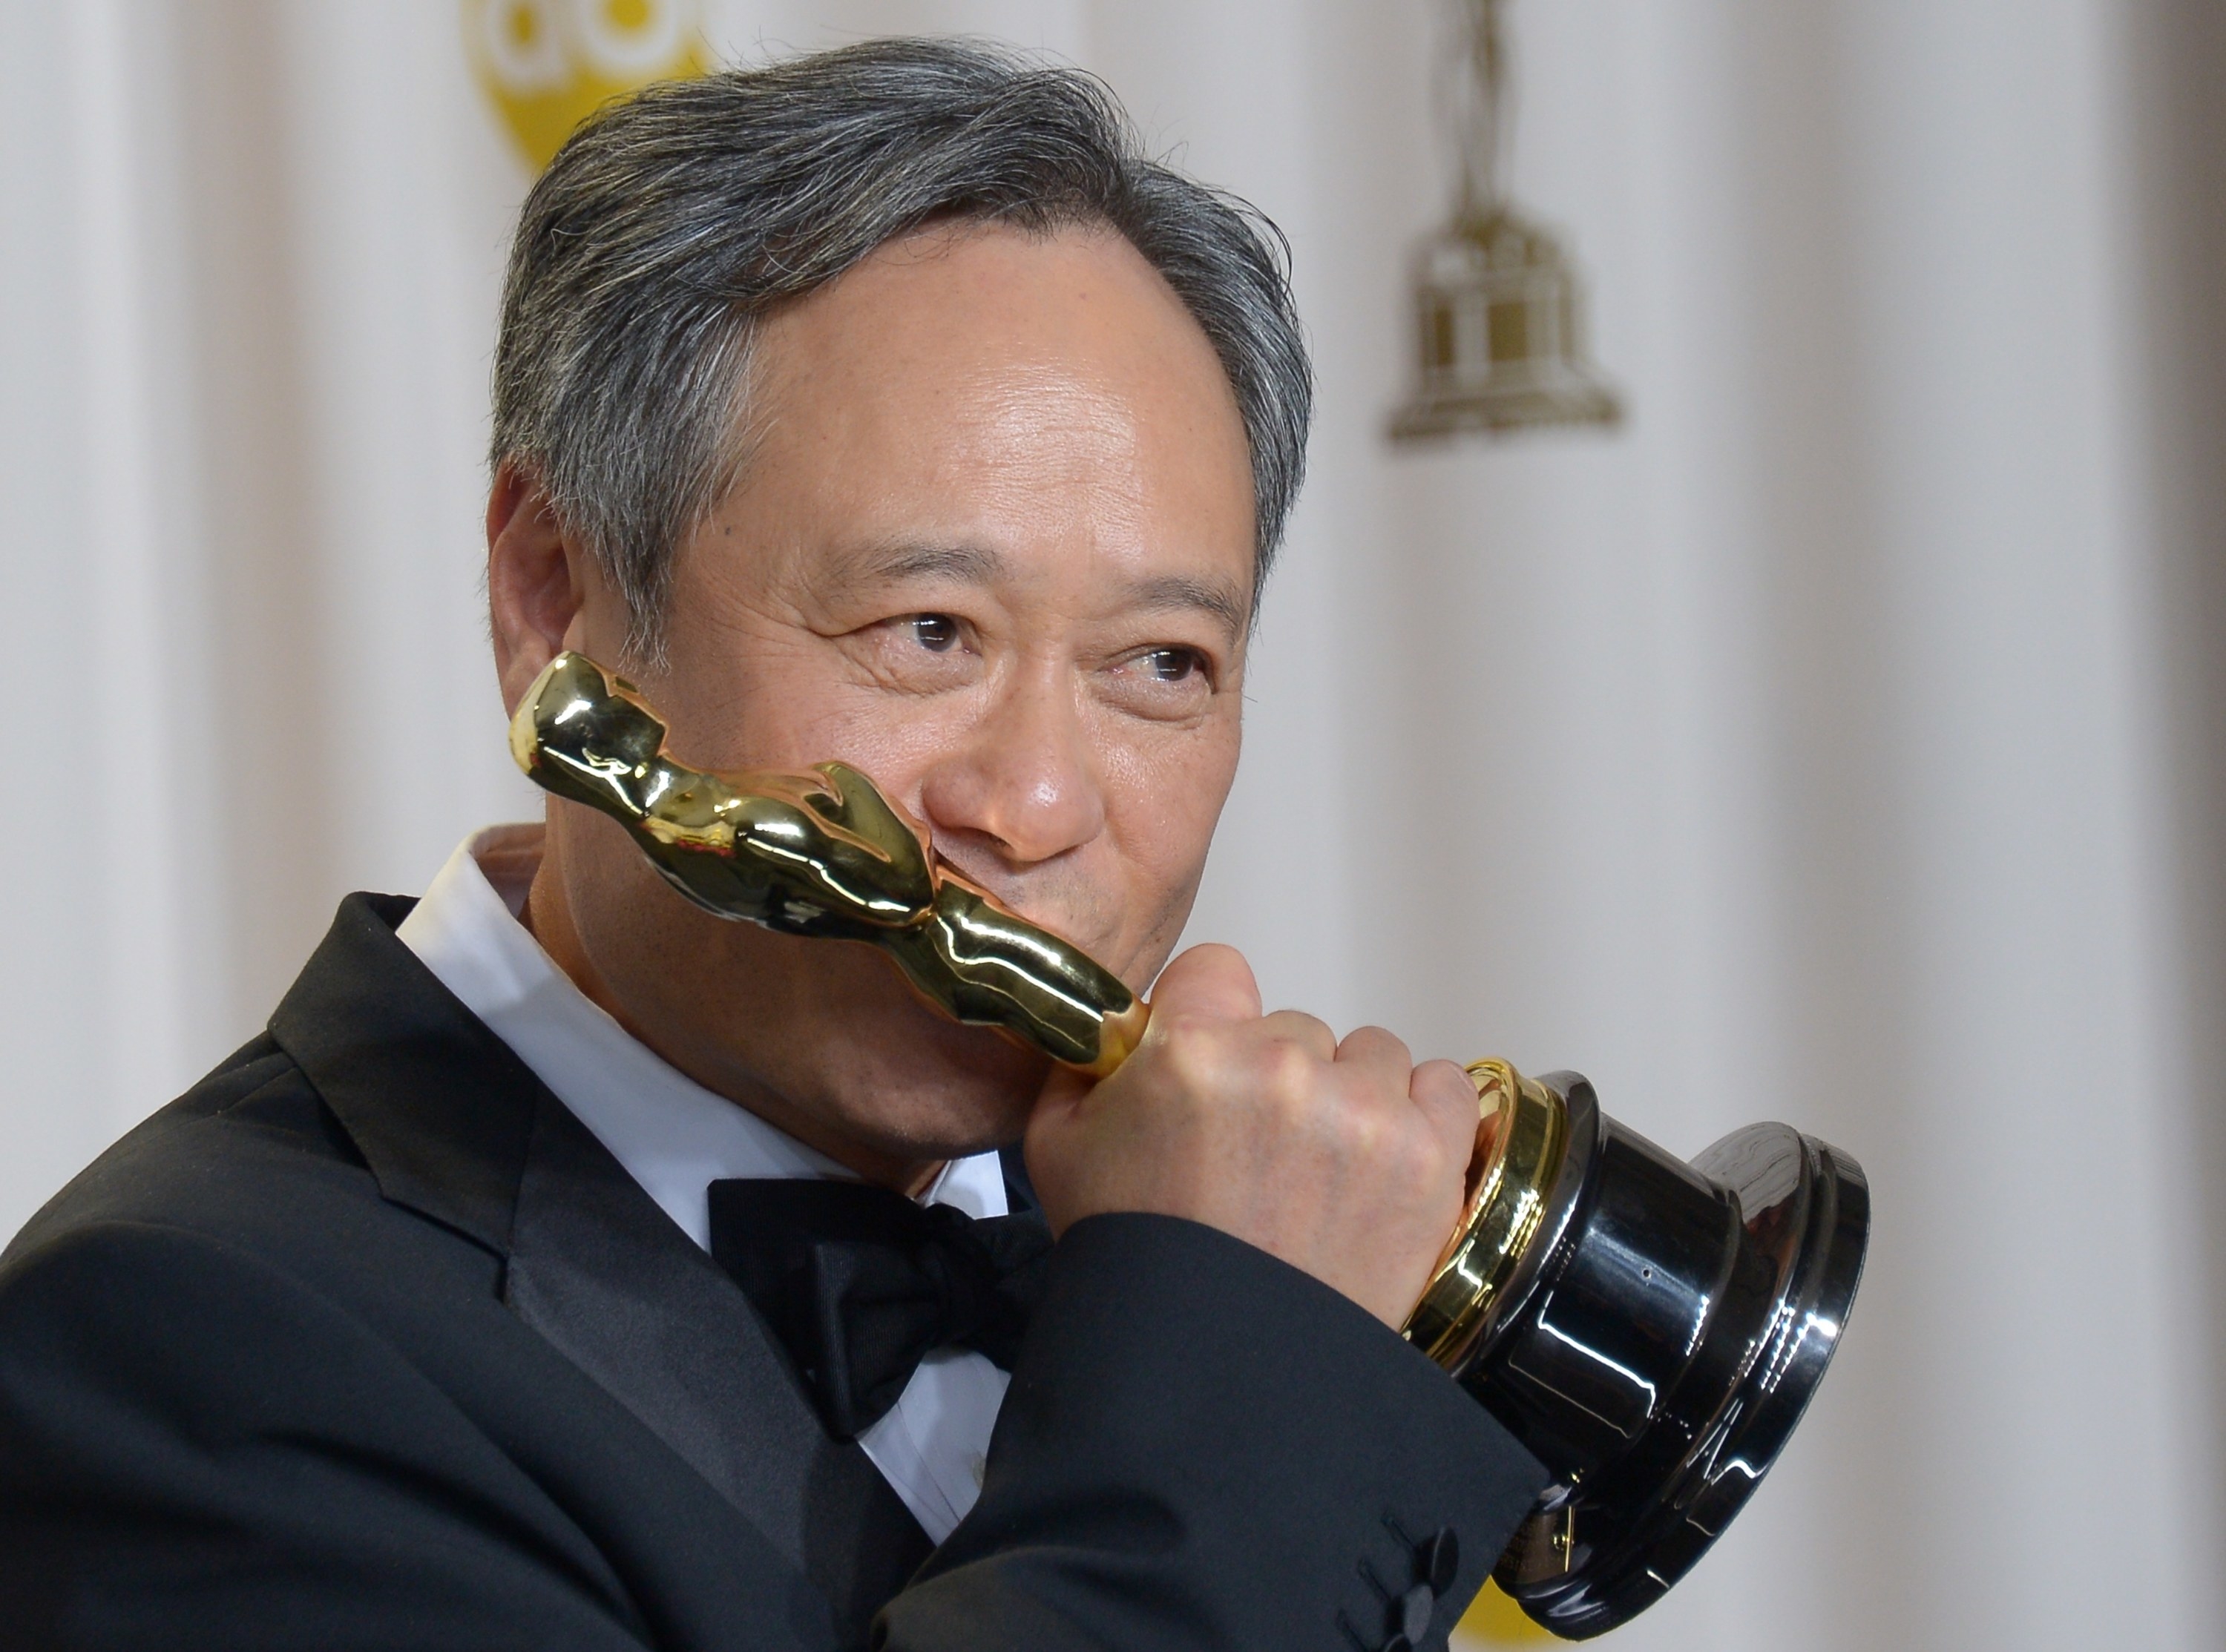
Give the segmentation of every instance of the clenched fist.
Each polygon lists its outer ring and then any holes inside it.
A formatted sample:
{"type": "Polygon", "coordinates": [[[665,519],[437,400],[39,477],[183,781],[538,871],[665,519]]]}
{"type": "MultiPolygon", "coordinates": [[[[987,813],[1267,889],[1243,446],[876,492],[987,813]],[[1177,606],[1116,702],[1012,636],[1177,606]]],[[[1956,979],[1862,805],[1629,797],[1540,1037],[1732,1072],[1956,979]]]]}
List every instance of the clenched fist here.
{"type": "Polygon", "coordinates": [[[1090,1215],[1122,1211],[1168,1214],[1204,1223],[1265,1250],[1331,1286],[1395,1329],[1403,1324],[1460,1215],[1479,1123],[1477,1093],[1460,1066],[1443,1059],[1415,1065],[1406,1045],[1382,1028],[1363,1027],[1339,1042],[1320,1020],[1293,1011],[1265,1015],[1252,971],[1233,948],[1207,944],[1188,950],[1166,968],[1153,994],[1149,1028],[1137,1050],[1111,1077],[1097,1083],[1062,1070],[1047,1084],[1029,1121],[1025,1150],[1029,1171],[1054,1233],[1090,1215]]]}

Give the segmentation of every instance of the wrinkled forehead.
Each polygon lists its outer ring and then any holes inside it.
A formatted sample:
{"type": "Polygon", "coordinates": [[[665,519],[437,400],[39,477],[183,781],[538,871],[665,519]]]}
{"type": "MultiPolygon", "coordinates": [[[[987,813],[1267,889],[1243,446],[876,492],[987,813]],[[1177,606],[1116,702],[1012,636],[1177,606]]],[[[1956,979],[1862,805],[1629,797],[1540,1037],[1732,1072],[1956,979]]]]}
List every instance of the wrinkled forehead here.
{"type": "Polygon", "coordinates": [[[1199,326],[1154,270],[1119,236],[1081,226],[1044,235],[970,225],[938,226],[888,245],[836,282],[770,317],[758,341],[745,410],[749,460],[735,495],[740,508],[783,518],[791,547],[837,558],[847,576],[1014,577],[1053,550],[1164,597],[1173,591],[1249,615],[1256,538],[1252,474],[1243,423],[1221,363],[1199,326]]]}

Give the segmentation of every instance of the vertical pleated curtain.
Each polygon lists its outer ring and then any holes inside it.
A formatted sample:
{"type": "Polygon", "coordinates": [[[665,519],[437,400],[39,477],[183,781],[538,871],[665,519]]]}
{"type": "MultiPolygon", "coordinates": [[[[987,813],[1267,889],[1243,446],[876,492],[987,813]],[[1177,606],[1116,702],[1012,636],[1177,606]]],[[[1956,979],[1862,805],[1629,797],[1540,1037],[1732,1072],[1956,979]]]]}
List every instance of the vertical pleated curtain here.
{"type": "MultiPolygon", "coordinates": [[[[1872,1172],[1878,1223],[1868,1278],[1835,1371],[1773,1477],[1706,1565],[1616,1643],[1639,1649],[2203,1649],[2226,1638],[2220,1437],[2226,1139],[2226,336],[2225,16],[2200,0],[1514,0],[1515,190],[1586,276],[1591,352],[1625,401],[1623,425],[1395,449],[1383,434],[1412,373],[1409,249],[1447,209],[1452,175],[1431,94],[1447,32],[1429,0],[929,0],[730,4],[709,10],[714,54],[731,61],[901,29],[980,33],[1060,54],[1104,74],[1156,147],[1263,206],[1288,232],[1321,377],[1311,483],[1261,623],[1244,765],[1191,934],[1243,945],[1275,1001],[1396,1028],[1421,1052],[1587,1071],[1617,1117],[1686,1153],[1750,1118],[1785,1117],[1851,1149],[1872,1172]]],[[[450,0],[14,0],[0,18],[0,524],[7,691],[0,819],[0,1231],[11,1229],[105,1143],[256,1029],[348,888],[418,889],[466,829],[535,806],[507,766],[478,591],[487,359],[507,223],[529,177],[450,0]]]]}

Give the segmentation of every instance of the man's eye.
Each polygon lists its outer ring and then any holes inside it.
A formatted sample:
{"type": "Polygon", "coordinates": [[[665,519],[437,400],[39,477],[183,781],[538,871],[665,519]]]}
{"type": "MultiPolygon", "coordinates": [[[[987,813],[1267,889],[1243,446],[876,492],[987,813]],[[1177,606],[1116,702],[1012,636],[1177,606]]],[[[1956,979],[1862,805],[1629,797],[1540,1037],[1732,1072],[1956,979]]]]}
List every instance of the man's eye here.
{"type": "Polygon", "coordinates": [[[1120,657],[1101,679],[1110,702],[1144,719],[1179,721],[1201,715],[1218,693],[1215,660],[1210,653],[1194,647],[1172,645],[1143,648],[1120,657]]]}
{"type": "Polygon", "coordinates": [[[957,643],[959,632],[957,622],[948,615],[920,614],[911,617],[905,622],[911,630],[914,639],[923,647],[933,652],[946,652],[957,643]]]}

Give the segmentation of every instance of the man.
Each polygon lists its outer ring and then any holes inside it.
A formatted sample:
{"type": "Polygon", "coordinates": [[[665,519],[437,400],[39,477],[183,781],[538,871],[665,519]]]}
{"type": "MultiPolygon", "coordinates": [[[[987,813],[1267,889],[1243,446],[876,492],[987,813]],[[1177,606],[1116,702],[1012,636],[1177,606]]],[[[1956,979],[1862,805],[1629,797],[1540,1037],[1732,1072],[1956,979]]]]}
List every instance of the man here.
{"type": "Polygon", "coordinates": [[[516,240],[497,359],[487,594],[506,701],[569,647],[635,677],[696,766],[795,768],[836,756],[872,774],[956,867],[1154,995],[1142,1047],[1095,1087],[997,1036],[938,1018],[874,951],[719,922],[668,891],[612,821],[552,799],[544,825],[481,833],[411,902],[355,895],[261,1037],[102,1159],[23,1231],[0,1268],[0,1639],[42,1645],[1399,1649],[1442,1640],[1543,1478],[1485,1412],[1396,1335],[1460,1209],[1477,1108],[1458,1068],[1262,1005],[1244,961],[1225,948],[1173,949],[1237,760],[1244,658],[1258,588],[1297,484],[1309,405],[1306,360],[1278,260],[1256,218],[1141,157],[1102,88],[970,47],[887,42],[653,92],[577,136],[531,194],[516,240]],[[875,1292],[913,1292],[924,1268],[948,1313],[891,1353],[875,1292]]]}

